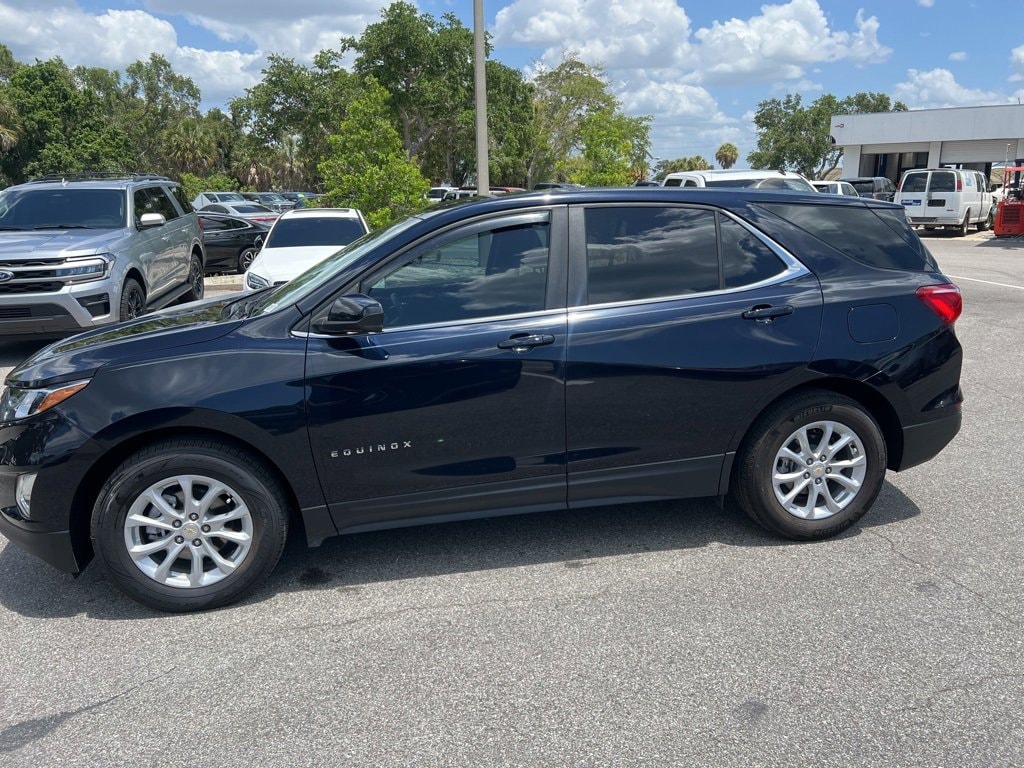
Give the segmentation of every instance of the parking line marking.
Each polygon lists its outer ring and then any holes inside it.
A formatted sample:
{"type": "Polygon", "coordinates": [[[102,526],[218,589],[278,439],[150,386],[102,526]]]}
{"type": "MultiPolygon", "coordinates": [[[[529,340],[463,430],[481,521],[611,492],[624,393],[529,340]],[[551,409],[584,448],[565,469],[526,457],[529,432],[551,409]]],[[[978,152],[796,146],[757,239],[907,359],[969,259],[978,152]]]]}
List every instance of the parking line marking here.
{"type": "Polygon", "coordinates": [[[1013,285],[967,277],[957,276],[949,274],[948,277],[958,280],[964,280],[992,285],[1001,287],[1014,288],[1012,289],[1024,290],[1024,286],[1013,285]]]}

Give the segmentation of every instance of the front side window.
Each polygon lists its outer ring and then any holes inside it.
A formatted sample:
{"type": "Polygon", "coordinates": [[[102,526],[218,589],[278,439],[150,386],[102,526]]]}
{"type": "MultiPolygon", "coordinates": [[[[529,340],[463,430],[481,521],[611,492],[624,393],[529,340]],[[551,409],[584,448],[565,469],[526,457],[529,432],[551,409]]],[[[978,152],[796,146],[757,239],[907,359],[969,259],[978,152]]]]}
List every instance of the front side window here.
{"type": "Polygon", "coordinates": [[[646,206],[642,207],[604,207],[587,209],[585,213],[588,298],[590,304],[631,301],[718,290],[720,283],[714,212],[697,209],[646,206]]]}
{"type": "Polygon", "coordinates": [[[383,304],[385,328],[435,323],[464,321],[479,318],[539,311],[545,308],[549,252],[549,222],[500,226],[463,237],[424,251],[374,282],[365,292],[383,304]]]}
{"type": "Polygon", "coordinates": [[[148,190],[153,198],[156,208],[155,212],[163,215],[167,221],[177,218],[179,214],[170,198],[163,188],[155,187],[148,190]]]}

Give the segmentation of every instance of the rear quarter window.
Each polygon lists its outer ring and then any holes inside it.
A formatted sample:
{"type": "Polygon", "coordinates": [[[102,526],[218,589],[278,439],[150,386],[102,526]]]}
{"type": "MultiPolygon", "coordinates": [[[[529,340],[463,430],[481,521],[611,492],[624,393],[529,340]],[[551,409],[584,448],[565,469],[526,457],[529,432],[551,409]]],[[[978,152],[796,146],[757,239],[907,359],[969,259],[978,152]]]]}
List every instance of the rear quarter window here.
{"type": "Polygon", "coordinates": [[[898,209],[880,208],[864,206],[838,206],[764,203],[763,208],[796,226],[844,254],[860,262],[874,267],[914,271],[937,271],[937,266],[931,254],[906,222],[904,212],[898,209]]]}
{"type": "Polygon", "coordinates": [[[908,173],[903,179],[901,187],[901,192],[925,192],[927,184],[927,173],[908,173]]]}
{"type": "Polygon", "coordinates": [[[930,186],[930,191],[935,192],[951,192],[956,191],[956,177],[954,173],[950,172],[932,172],[930,186]]]}

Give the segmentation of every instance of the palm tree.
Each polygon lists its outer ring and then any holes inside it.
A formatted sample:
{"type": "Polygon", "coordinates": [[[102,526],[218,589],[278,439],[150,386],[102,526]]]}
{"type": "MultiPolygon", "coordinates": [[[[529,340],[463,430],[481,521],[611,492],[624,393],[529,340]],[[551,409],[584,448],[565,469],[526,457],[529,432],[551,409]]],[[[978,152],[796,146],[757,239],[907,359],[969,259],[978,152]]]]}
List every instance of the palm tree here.
{"type": "Polygon", "coordinates": [[[19,116],[13,103],[6,93],[0,91],[0,151],[8,151],[17,143],[21,129],[19,116]]]}
{"type": "Polygon", "coordinates": [[[193,118],[186,118],[174,123],[164,132],[163,143],[166,160],[178,171],[203,175],[217,159],[218,153],[215,139],[200,120],[193,118]]]}
{"type": "Polygon", "coordinates": [[[290,135],[284,135],[278,144],[272,161],[275,177],[280,189],[287,190],[293,190],[301,188],[304,184],[305,170],[301,155],[301,141],[298,136],[290,135]]]}
{"type": "Polygon", "coordinates": [[[733,143],[726,142],[719,147],[715,154],[715,158],[719,163],[723,169],[729,169],[734,165],[738,158],[738,149],[733,143]]]}

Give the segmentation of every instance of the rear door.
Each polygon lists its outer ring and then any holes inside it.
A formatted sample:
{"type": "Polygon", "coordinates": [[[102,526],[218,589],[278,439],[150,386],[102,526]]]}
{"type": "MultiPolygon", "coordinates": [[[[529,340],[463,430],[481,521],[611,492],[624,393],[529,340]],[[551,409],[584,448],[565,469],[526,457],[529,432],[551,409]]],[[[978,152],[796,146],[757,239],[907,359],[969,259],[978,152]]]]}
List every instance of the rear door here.
{"type": "Polygon", "coordinates": [[[585,506],[603,498],[643,499],[717,494],[725,455],[752,417],[751,408],[801,373],[814,354],[820,327],[822,299],[818,279],[791,256],[732,215],[705,207],[659,204],[580,206],[571,210],[570,311],[567,381],[567,451],[570,506],[585,506]]]}
{"type": "Polygon", "coordinates": [[[930,172],[922,170],[920,171],[908,171],[903,177],[895,202],[902,204],[905,208],[907,214],[913,223],[924,223],[926,216],[935,217],[936,213],[928,214],[928,183],[930,172]]]}

